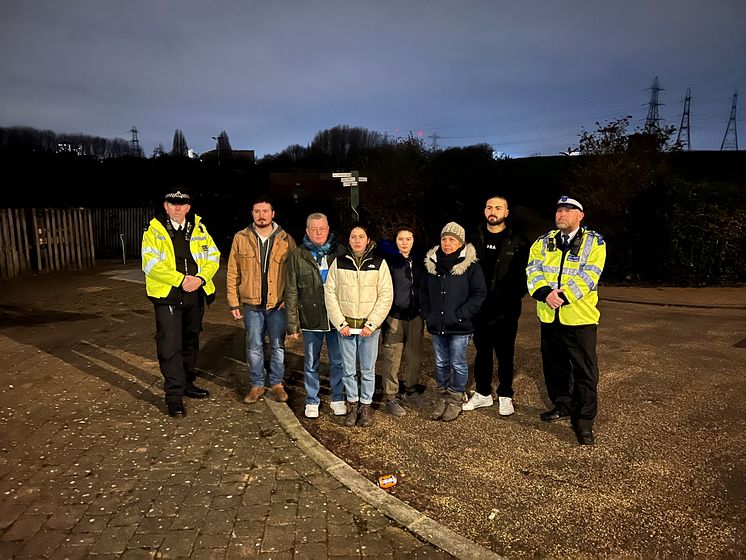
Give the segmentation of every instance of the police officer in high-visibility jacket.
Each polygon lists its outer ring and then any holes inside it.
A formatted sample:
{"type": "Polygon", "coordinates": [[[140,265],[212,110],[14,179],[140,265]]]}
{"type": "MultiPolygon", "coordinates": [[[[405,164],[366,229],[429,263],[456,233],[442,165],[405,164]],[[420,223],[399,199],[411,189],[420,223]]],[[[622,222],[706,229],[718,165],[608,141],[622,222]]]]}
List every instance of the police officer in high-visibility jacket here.
{"type": "Polygon", "coordinates": [[[196,365],[205,304],[211,303],[215,296],[215,287],[212,280],[219,267],[220,253],[199,216],[190,214],[190,195],[183,190],[174,189],[166,195],[164,205],[165,212],[151,220],[142,240],[142,268],[146,278],[146,291],[155,308],[157,355],[164,380],[165,398],[169,416],[182,417],[186,415],[182,397],[207,398],[209,392],[194,385],[196,365]]]}
{"type": "Polygon", "coordinates": [[[584,217],[583,205],[575,198],[562,196],[557,203],[555,221],[557,228],[540,237],[531,247],[527,268],[528,291],[537,302],[537,314],[541,324],[541,349],[545,384],[554,408],[539,415],[542,420],[549,423],[569,416],[580,445],[592,445],[595,441],[592,429],[597,410],[597,387],[599,376],[596,348],[596,331],[599,320],[598,301],[598,285],[606,257],[606,246],[601,235],[580,225],[584,217]]]}

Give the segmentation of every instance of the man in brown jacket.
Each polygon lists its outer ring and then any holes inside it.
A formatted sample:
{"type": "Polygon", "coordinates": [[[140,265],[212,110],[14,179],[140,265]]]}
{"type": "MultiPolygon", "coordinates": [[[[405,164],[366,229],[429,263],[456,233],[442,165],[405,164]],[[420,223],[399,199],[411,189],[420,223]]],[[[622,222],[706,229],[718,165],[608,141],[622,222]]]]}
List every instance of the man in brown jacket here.
{"type": "Polygon", "coordinates": [[[258,401],[265,391],[265,374],[263,339],[265,329],[269,336],[270,352],[269,385],[276,399],[283,402],[289,399],[282,383],[284,372],[284,342],[286,327],[286,315],[283,301],[285,285],[285,264],[288,254],[296,245],[292,237],[273,221],[275,213],[270,199],[262,196],[255,200],[252,206],[253,224],[235,234],[229,256],[227,271],[227,298],[234,320],[243,319],[246,330],[246,357],[253,387],[243,401],[250,404],[258,401]]]}

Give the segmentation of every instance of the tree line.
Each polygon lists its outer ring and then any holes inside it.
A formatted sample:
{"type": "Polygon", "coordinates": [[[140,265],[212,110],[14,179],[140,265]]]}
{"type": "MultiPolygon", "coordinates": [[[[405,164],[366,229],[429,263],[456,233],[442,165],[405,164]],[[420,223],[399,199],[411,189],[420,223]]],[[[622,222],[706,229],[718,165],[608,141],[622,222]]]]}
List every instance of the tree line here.
{"type": "Polygon", "coordinates": [[[8,152],[63,153],[70,153],[81,156],[89,156],[101,159],[132,156],[132,148],[129,142],[121,138],[106,138],[79,133],[59,133],[49,130],[40,130],[30,127],[0,127],[0,150],[8,152]]]}
{"type": "Polygon", "coordinates": [[[555,201],[564,192],[579,197],[587,207],[585,224],[603,234],[609,243],[609,259],[605,274],[607,281],[685,285],[736,284],[746,282],[746,158],[744,152],[682,152],[673,126],[652,126],[630,130],[631,117],[624,116],[580,132],[578,145],[569,149],[566,156],[527,158],[516,160],[496,158],[492,147],[486,144],[441,150],[427,149],[421,139],[413,136],[392,139],[366,130],[340,126],[318,133],[308,146],[293,145],[259,162],[270,169],[357,169],[371,177],[373,188],[364,193],[362,214],[378,225],[380,236],[390,236],[397,223],[403,221],[432,237],[451,218],[471,228],[480,220],[485,196],[500,191],[509,197],[513,206],[535,212],[514,212],[518,228],[533,233],[551,223],[555,201]]]}
{"type": "MultiPolygon", "coordinates": [[[[495,158],[493,148],[485,144],[437,150],[426,147],[421,139],[412,135],[394,138],[362,128],[342,125],[318,132],[307,146],[293,145],[250,164],[218,158],[202,161],[182,157],[188,148],[183,132],[175,131],[170,157],[141,158],[112,157],[93,165],[96,159],[58,154],[45,158],[30,150],[23,158],[8,149],[8,129],[0,129],[0,164],[9,176],[22,176],[22,184],[33,188],[10,189],[4,204],[11,207],[38,205],[40,199],[48,206],[159,206],[164,188],[183,183],[198,194],[196,209],[206,216],[221,246],[228,244],[233,233],[248,223],[248,204],[257,194],[268,193],[277,201],[279,221],[295,235],[302,236],[305,214],[316,209],[329,213],[337,231],[342,232],[358,217],[371,223],[378,237],[388,237],[399,222],[409,223],[428,244],[435,241],[443,224],[454,219],[470,230],[481,220],[484,196],[501,191],[511,199],[513,224],[531,237],[552,226],[554,203],[561,194],[574,194],[586,203],[586,224],[604,235],[610,245],[605,280],[696,285],[746,282],[746,160],[744,152],[680,152],[672,141],[674,128],[629,131],[629,118],[623,117],[580,133],[578,145],[567,152],[581,155],[511,159],[495,158]],[[272,191],[272,173],[305,172],[318,176],[351,169],[369,177],[361,190],[361,205],[356,216],[350,210],[349,192],[330,180],[324,190],[324,200],[301,200],[289,189],[272,191]]],[[[44,137],[48,150],[63,136],[29,129],[17,138],[44,137]]],[[[229,154],[230,142],[225,131],[216,137],[217,146],[229,154]]]]}
{"type": "MultiPolygon", "coordinates": [[[[122,137],[108,138],[79,133],[57,133],[51,130],[40,130],[32,127],[16,126],[14,127],[0,127],[0,150],[7,152],[29,152],[49,154],[54,153],[68,153],[80,156],[88,156],[100,159],[127,157],[144,157],[143,149],[122,137]]],[[[152,157],[174,156],[179,157],[188,157],[189,148],[186,138],[182,130],[176,129],[173,136],[171,149],[168,153],[161,142],[153,151],[152,157]]],[[[216,138],[216,150],[229,154],[232,150],[227,132],[223,130],[216,138]]]]}

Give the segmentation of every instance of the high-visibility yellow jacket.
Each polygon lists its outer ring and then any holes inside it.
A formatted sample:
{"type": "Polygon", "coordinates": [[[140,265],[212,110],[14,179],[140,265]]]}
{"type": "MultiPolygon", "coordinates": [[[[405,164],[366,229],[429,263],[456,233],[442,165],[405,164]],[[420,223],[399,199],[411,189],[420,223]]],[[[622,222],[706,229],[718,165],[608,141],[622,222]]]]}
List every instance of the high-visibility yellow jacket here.
{"type": "Polygon", "coordinates": [[[601,235],[594,231],[581,228],[571,242],[571,249],[564,253],[560,248],[561,231],[553,230],[537,239],[531,247],[526,273],[529,294],[537,298],[537,315],[542,323],[552,323],[557,315],[561,324],[568,325],[581,325],[598,324],[600,314],[597,308],[598,298],[598,284],[606,260],[606,245],[601,235]],[[548,292],[556,288],[562,288],[562,292],[567,302],[556,310],[551,309],[543,300],[548,292]]]}
{"type": "MultiPolygon", "coordinates": [[[[167,297],[172,287],[179,287],[186,275],[181,272],[177,271],[173,243],[163,223],[154,217],[143,235],[142,244],[142,268],[146,278],[146,290],[149,297],[162,298],[167,297]]],[[[212,279],[219,267],[220,253],[209,233],[198,215],[194,215],[194,227],[191,233],[190,242],[190,251],[198,267],[197,276],[205,281],[203,288],[206,295],[211,295],[216,291],[212,279]]]]}

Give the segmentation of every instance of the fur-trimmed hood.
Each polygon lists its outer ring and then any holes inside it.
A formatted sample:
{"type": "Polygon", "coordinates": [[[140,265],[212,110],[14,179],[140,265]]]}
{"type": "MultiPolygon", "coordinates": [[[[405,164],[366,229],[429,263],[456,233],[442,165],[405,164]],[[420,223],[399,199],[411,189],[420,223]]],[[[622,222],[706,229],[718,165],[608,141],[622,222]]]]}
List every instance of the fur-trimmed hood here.
{"type": "MultiPolygon", "coordinates": [[[[459,255],[459,261],[455,264],[451,270],[451,275],[461,275],[465,273],[471,265],[478,261],[475,247],[471,243],[467,243],[461,248],[459,255]]],[[[428,273],[432,275],[436,275],[437,251],[440,247],[437,245],[427,252],[425,260],[425,266],[428,273]]]]}

